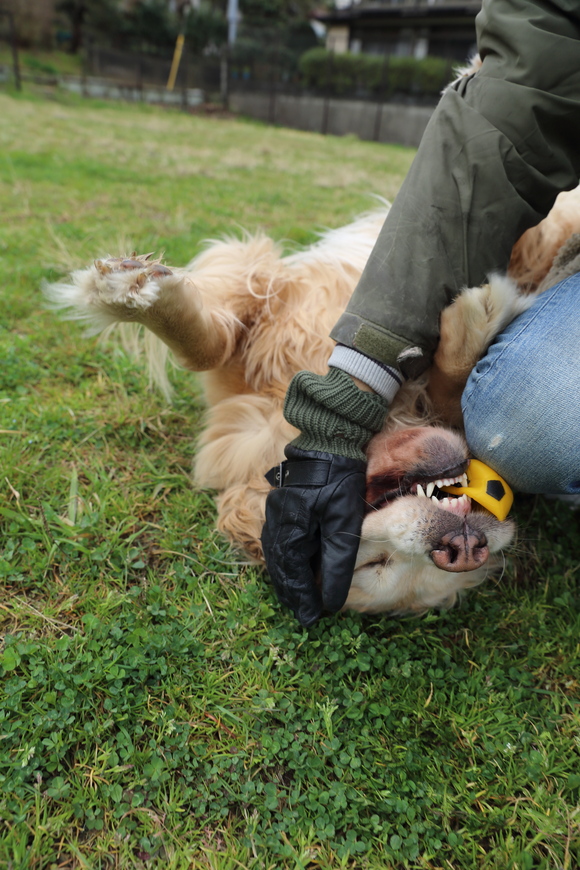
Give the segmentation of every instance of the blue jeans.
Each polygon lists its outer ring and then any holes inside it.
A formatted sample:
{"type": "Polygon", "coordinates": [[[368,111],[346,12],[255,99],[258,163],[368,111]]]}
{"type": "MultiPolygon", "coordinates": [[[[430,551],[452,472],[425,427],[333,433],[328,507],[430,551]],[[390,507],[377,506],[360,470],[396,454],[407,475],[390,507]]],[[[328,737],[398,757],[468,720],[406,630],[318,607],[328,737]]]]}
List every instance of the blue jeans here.
{"type": "Polygon", "coordinates": [[[474,456],[490,465],[515,489],[529,493],[580,493],[580,272],[545,291],[526,312],[518,317],[500,334],[470,375],[462,397],[462,404],[467,442],[474,456]]]}

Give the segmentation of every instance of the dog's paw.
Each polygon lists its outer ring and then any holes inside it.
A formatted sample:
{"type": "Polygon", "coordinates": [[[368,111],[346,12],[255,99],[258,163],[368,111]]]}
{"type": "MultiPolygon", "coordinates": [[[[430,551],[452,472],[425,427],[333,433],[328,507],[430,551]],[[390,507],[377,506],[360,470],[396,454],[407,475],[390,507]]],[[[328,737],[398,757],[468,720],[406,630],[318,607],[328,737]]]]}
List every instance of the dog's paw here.
{"type": "Polygon", "coordinates": [[[147,276],[162,277],[172,274],[172,270],[160,262],[160,259],[155,260],[151,260],[152,254],[138,255],[134,252],[128,257],[108,258],[104,260],[97,259],[93,263],[101,275],[110,275],[116,272],[135,274],[135,270],[139,270],[139,274],[144,274],[147,276]]]}
{"type": "Polygon", "coordinates": [[[464,290],[442,313],[440,325],[440,341],[435,357],[436,362],[440,369],[449,374],[468,374],[476,363],[485,353],[490,344],[509,322],[528,308],[532,303],[535,297],[521,295],[515,282],[505,276],[493,275],[488,284],[464,290]]]}
{"type": "Polygon", "coordinates": [[[70,283],[53,284],[44,288],[44,293],[54,309],[68,310],[67,318],[87,321],[95,332],[117,321],[139,321],[141,316],[158,301],[163,291],[170,289],[179,280],[171,269],[161,263],[159,259],[152,259],[152,254],[138,255],[134,253],[127,257],[116,257],[95,260],[92,266],[72,273],[70,283]]]}
{"type": "Polygon", "coordinates": [[[142,310],[149,308],[159,297],[162,280],[174,275],[172,271],[158,260],[151,260],[151,254],[137,256],[134,252],[130,257],[120,258],[96,259],[92,267],[96,273],[94,277],[94,290],[100,302],[104,304],[142,310]]]}

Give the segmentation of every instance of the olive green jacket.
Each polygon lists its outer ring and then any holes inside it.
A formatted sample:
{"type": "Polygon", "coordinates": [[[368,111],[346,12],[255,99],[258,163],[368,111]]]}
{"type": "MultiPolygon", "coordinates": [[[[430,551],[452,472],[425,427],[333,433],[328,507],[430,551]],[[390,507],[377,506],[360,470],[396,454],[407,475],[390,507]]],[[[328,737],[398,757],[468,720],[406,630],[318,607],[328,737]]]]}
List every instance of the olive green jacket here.
{"type": "Polygon", "coordinates": [[[476,21],[479,50],[484,63],[479,73],[461,80],[444,94],[425,132],[417,156],[389,214],[350,303],[330,334],[336,341],[413,376],[426,368],[437,345],[439,314],[463,287],[481,284],[491,272],[506,270],[513,244],[526,229],[538,223],[547,214],[559,192],[576,187],[580,174],[580,0],[485,0],[476,21]]]}

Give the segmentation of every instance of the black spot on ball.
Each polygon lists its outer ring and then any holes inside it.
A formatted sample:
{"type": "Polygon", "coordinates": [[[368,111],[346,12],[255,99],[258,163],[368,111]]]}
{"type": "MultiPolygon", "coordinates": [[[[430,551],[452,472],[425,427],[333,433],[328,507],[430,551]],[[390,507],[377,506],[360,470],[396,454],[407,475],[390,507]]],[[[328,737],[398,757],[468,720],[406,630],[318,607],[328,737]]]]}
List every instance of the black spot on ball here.
{"type": "Polygon", "coordinates": [[[487,482],[486,491],[487,494],[498,501],[498,502],[502,500],[505,495],[505,488],[500,480],[492,480],[487,482]]]}

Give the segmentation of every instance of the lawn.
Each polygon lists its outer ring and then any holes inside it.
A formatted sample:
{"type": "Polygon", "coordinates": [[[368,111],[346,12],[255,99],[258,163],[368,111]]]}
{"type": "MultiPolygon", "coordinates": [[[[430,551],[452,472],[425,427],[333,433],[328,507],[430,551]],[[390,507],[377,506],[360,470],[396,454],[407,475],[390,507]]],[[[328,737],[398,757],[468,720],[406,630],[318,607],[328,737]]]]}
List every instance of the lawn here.
{"type": "Polygon", "coordinates": [[[212,494],[193,489],[189,470],[204,410],[195,376],[175,370],[172,404],[148,388],[147,375],[113,343],[99,343],[45,309],[39,287],[100,255],[164,249],[169,263],[184,264],[204,238],[261,227],[291,247],[311,241],[320,227],[340,225],[373,204],[372,193],[392,199],[414,155],[410,150],[273,128],[241,120],[198,117],[146,107],[84,102],[56,93],[47,97],[0,93],[0,265],[0,564],[2,629],[0,718],[1,868],[164,868],[335,870],[339,868],[461,870],[576,869],[580,863],[580,774],[578,517],[561,504],[527,497],[519,500],[520,539],[501,577],[469,595],[458,609],[411,619],[338,615],[304,631],[277,604],[263,572],[247,565],[215,532],[212,494]]]}
{"type": "MultiPolygon", "coordinates": [[[[20,49],[18,53],[18,59],[20,74],[25,77],[53,77],[59,75],[81,75],[81,55],[72,55],[63,51],[24,50],[20,49]]],[[[0,64],[12,68],[13,62],[13,56],[11,46],[7,40],[0,40],[0,64]]]]}

